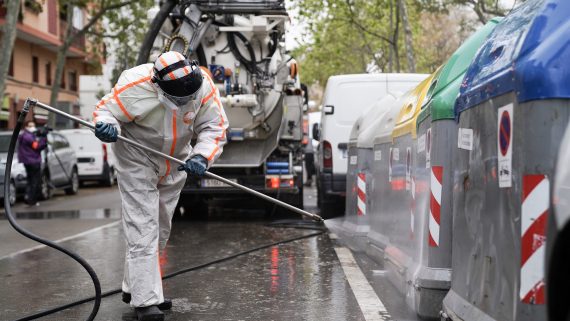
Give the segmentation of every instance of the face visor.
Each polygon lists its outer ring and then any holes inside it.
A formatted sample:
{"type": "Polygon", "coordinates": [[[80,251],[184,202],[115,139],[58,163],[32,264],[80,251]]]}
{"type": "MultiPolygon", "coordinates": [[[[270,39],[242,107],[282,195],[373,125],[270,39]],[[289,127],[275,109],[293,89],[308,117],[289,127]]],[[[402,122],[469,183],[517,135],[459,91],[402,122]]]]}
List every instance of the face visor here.
{"type": "Polygon", "coordinates": [[[196,93],[195,93],[191,95],[181,97],[175,96],[170,95],[165,92],[163,92],[164,97],[173,103],[177,106],[183,106],[185,105],[196,98],[196,93]]]}
{"type": "Polygon", "coordinates": [[[164,94],[164,96],[178,106],[181,106],[196,98],[196,94],[201,87],[203,79],[200,69],[196,61],[189,62],[188,60],[182,60],[168,66],[160,70],[154,69],[154,74],[152,81],[157,84],[164,94]],[[167,75],[173,71],[185,67],[189,67],[191,71],[186,75],[182,77],[174,79],[163,80],[167,75]]]}

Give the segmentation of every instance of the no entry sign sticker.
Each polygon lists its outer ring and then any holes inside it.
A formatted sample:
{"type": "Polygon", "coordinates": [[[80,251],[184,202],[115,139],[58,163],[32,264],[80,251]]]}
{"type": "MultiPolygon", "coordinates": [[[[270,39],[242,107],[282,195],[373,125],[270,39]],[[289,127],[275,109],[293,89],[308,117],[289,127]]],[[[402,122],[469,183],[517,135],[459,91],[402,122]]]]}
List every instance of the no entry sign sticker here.
{"type": "Polygon", "coordinates": [[[513,105],[512,103],[498,109],[497,139],[498,157],[499,185],[500,188],[512,187],[512,159],[513,125],[513,105]]]}

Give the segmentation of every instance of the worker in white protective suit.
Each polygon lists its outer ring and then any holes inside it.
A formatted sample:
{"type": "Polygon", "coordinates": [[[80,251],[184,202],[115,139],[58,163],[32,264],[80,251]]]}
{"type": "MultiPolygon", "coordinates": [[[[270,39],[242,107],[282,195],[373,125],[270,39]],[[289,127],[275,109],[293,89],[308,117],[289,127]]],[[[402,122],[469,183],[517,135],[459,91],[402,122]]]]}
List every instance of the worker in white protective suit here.
{"type": "Polygon", "coordinates": [[[228,123],[218,92],[211,79],[195,62],[189,62],[181,53],[171,51],[161,54],[154,64],[144,64],[125,71],[121,75],[115,87],[98,104],[93,114],[96,126],[95,135],[104,142],[116,142],[113,147],[117,160],[116,168],[119,188],[122,200],[122,222],[127,244],[123,285],[123,300],[135,308],[138,320],[164,320],[163,310],[171,308],[172,302],[164,299],[159,264],[158,250],[165,247],[170,233],[172,216],[188,173],[199,176],[203,175],[208,167],[218,158],[226,141],[226,131],[228,123]],[[176,158],[186,160],[186,164],[173,169],[170,161],[116,139],[119,134],[176,158]],[[193,149],[190,142],[194,132],[198,137],[193,149]]]}

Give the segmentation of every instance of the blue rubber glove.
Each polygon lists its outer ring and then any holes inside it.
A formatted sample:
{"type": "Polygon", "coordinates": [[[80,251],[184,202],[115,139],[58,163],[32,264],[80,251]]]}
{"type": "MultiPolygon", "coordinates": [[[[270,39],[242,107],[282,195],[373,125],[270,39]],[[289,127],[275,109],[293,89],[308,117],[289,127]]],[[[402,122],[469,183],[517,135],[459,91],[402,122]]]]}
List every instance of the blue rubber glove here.
{"type": "Polygon", "coordinates": [[[118,134],[118,129],[113,125],[108,123],[98,122],[97,121],[95,128],[95,136],[101,140],[101,141],[109,143],[118,141],[117,140],[118,134]]]}
{"type": "Polygon", "coordinates": [[[200,155],[196,155],[191,158],[187,160],[186,161],[185,165],[180,165],[178,168],[179,171],[186,171],[186,172],[199,177],[203,176],[205,174],[207,167],[207,159],[200,155]]]}

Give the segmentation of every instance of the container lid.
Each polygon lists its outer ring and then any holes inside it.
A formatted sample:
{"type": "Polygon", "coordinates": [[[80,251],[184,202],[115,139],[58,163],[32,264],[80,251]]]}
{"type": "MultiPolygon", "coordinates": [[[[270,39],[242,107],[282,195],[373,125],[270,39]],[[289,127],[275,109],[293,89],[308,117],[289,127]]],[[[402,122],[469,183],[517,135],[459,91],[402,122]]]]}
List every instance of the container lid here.
{"type": "Polygon", "coordinates": [[[365,115],[369,113],[370,111],[374,111],[374,107],[376,106],[376,103],[375,103],[371,105],[367,107],[366,107],[359,117],[357,118],[352,127],[349,136],[349,144],[356,144],[359,135],[361,131],[363,120],[364,122],[365,116],[365,115]]]}
{"type": "Polygon", "coordinates": [[[356,144],[359,136],[364,129],[375,119],[379,117],[386,112],[385,106],[396,100],[402,93],[389,93],[384,96],[365,109],[360,115],[354,123],[350,133],[349,140],[349,144],[356,144]]]}
{"type": "MultiPolygon", "coordinates": [[[[426,103],[422,108],[432,115],[432,121],[442,119],[454,119],[454,105],[464,75],[478,50],[488,36],[494,29],[501,19],[495,18],[490,20],[487,24],[480,28],[472,35],[456,50],[442,67],[439,75],[435,80],[427,95],[426,103]]],[[[421,115],[420,119],[425,119],[429,114],[421,115]]]]}
{"type": "Polygon", "coordinates": [[[361,126],[361,130],[357,142],[357,148],[373,148],[374,142],[374,136],[376,129],[378,123],[389,110],[389,107],[396,102],[401,93],[389,94],[383,98],[377,101],[371,113],[368,113],[364,118],[364,120],[361,126]]]}
{"type": "Polygon", "coordinates": [[[455,113],[456,117],[463,111],[491,98],[514,91],[519,102],[542,99],[563,98],[570,98],[570,66],[568,62],[570,58],[570,21],[567,16],[570,11],[570,1],[564,0],[530,0],[523,3],[500,22],[481,47],[468,70],[460,90],[460,95],[455,104],[455,113]]]}
{"type": "Polygon", "coordinates": [[[373,124],[374,128],[375,128],[373,138],[373,144],[377,144],[384,143],[392,141],[392,132],[403,106],[405,106],[410,100],[414,100],[414,97],[418,96],[419,93],[418,88],[421,86],[419,85],[405,93],[396,100],[385,107],[387,109],[386,113],[379,117],[378,121],[373,124]]]}
{"type": "Polygon", "coordinates": [[[416,122],[424,99],[434,79],[435,75],[437,75],[437,71],[436,71],[425,79],[412,90],[412,94],[408,95],[406,100],[402,101],[402,107],[397,118],[395,126],[393,130],[392,136],[397,137],[408,134],[411,134],[414,139],[416,136],[416,122]]]}

